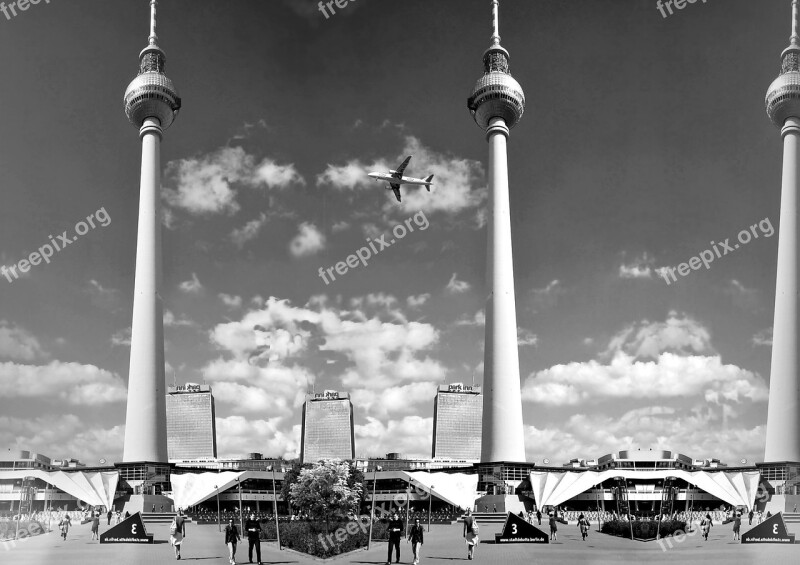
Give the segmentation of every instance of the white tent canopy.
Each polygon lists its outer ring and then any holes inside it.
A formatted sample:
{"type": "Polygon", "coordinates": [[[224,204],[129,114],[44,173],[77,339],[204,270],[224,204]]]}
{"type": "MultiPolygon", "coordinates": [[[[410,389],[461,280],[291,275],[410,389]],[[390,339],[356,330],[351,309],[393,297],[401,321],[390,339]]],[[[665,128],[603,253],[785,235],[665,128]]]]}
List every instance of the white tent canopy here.
{"type": "Polygon", "coordinates": [[[560,472],[532,471],[530,477],[534,497],[538,506],[556,506],[592,488],[606,480],[621,477],[627,479],[662,480],[668,477],[675,477],[681,479],[718,498],[731,505],[753,507],[759,483],[760,473],[756,471],[715,472],[699,471],[693,472],[675,469],[651,471],[614,469],[610,469],[604,471],[560,472]]]}
{"type": "Polygon", "coordinates": [[[409,472],[409,477],[422,485],[424,491],[430,490],[433,484],[432,492],[434,496],[454,506],[466,509],[472,508],[476,497],[478,478],[477,474],[451,473],[409,472]]]}
{"type": "Polygon", "coordinates": [[[12,471],[0,471],[0,480],[23,480],[27,477],[34,477],[46,482],[88,504],[94,506],[104,506],[108,508],[112,507],[115,493],[119,478],[119,471],[97,472],[85,472],[79,471],[73,472],[55,471],[51,472],[39,470],[16,470],[12,471]]]}

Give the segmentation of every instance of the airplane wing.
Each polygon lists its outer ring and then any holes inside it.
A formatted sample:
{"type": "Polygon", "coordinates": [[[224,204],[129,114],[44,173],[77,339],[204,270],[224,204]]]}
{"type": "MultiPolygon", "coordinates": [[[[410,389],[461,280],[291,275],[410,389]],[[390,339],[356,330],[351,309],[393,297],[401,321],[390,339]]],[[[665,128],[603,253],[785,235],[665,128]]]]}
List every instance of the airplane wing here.
{"type": "Polygon", "coordinates": [[[395,184],[393,183],[390,185],[395,195],[398,202],[400,202],[401,201],[400,186],[399,184],[395,184]]]}
{"type": "Polygon", "coordinates": [[[403,174],[404,171],[410,161],[411,157],[412,156],[408,156],[394,172],[393,175],[396,178],[402,178],[403,174]]]}

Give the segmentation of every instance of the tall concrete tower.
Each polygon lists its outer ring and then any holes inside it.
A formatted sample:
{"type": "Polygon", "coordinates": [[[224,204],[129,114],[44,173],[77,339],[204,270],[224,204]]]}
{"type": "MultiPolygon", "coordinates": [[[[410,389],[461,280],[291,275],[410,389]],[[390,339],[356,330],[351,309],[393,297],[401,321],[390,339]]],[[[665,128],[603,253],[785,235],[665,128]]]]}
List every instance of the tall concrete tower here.
{"type": "Polygon", "coordinates": [[[142,144],[142,152],[136,264],[126,422],[123,462],[145,461],[166,463],[168,459],[166,425],[164,359],[163,314],[162,301],[160,189],[160,143],[163,131],[171,125],[181,107],[181,101],[171,80],[164,73],[166,56],[157,44],[156,27],[156,0],[150,0],[151,11],[149,45],[141,51],[138,76],[129,84],[124,96],[125,112],[130,122],[138,128],[142,144]]]}
{"type": "Polygon", "coordinates": [[[798,210],[798,190],[800,186],[800,37],[798,33],[798,0],[792,0],[793,15],[790,45],[782,53],[781,75],[770,85],[766,98],[766,110],[772,122],[781,129],[784,145],[776,289],[768,414],[766,437],[765,462],[800,462],[800,378],[798,360],[800,349],[800,334],[798,326],[798,210]]]}
{"type": "Polygon", "coordinates": [[[499,0],[492,0],[492,27],[491,46],[483,53],[484,75],[477,81],[467,102],[468,107],[476,123],[485,130],[489,148],[489,180],[490,208],[488,216],[487,281],[489,293],[486,303],[484,374],[484,397],[482,431],[481,462],[503,461],[524,462],[525,456],[517,336],[506,144],[510,129],[518,123],[524,111],[525,99],[521,86],[509,73],[509,52],[500,45],[498,16],[499,0]]]}

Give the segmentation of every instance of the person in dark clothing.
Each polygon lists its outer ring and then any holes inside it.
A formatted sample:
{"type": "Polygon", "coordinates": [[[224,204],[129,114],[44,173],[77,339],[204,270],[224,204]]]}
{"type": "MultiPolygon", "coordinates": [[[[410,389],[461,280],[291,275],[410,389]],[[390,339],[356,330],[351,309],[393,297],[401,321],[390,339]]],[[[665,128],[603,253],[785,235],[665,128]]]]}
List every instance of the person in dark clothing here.
{"type": "Polygon", "coordinates": [[[107,513],[107,517],[108,525],[110,525],[113,513],[112,510],[109,509],[107,513]]]}
{"type": "Polygon", "coordinates": [[[399,563],[400,555],[400,541],[402,537],[404,528],[403,522],[396,512],[392,514],[392,518],[388,524],[389,540],[388,546],[387,565],[391,563],[392,548],[395,547],[396,557],[396,563],[399,563]]]}
{"type": "Polygon", "coordinates": [[[410,530],[408,538],[412,545],[413,557],[413,565],[418,565],[419,563],[421,546],[424,541],[424,529],[421,525],[419,519],[417,518],[410,530]]]}
{"type": "Polygon", "coordinates": [[[748,514],[749,521],[749,525],[752,525],[752,521],[754,516],[754,511],[751,509],[748,514]]]}
{"type": "Polygon", "coordinates": [[[255,519],[255,514],[251,512],[249,520],[246,521],[244,527],[247,533],[249,547],[248,551],[249,561],[251,564],[253,561],[253,548],[255,547],[258,565],[262,565],[260,545],[260,539],[261,527],[259,521],[255,519]]]}
{"type": "Polygon", "coordinates": [[[542,515],[541,511],[537,509],[536,516],[538,523],[538,525],[541,525],[542,515]]]}
{"type": "Polygon", "coordinates": [[[228,524],[225,529],[225,543],[229,549],[229,561],[230,565],[235,565],[235,556],[237,544],[240,539],[239,533],[234,521],[234,518],[230,518],[228,524]]]}

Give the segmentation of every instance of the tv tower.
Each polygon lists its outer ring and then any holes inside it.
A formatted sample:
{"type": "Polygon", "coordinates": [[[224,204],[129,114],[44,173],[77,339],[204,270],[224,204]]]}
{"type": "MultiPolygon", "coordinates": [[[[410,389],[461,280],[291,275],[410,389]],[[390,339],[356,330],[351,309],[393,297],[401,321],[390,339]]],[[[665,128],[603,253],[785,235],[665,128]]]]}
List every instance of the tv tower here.
{"type": "Polygon", "coordinates": [[[467,105],[476,123],[485,130],[489,148],[489,187],[490,199],[488,220],[487,283],[489,294],[486,304],[484,371],[484,396],[482,428],[481,462],[525,462],[525,454],[517,337],[506,143],[510,130],[518,123],[524,111],[525,99],[521,86],[509,73],[509,52],[500,45],[498,16],[499,0],[492,0],[492,28],[491,45],[483,54],[484,74],[476,83],[468,100],[467,105]]]}
{"type": "Polygon", "coordinates": [[[166,423],[163,325],[161,251],[160,178],[160,143],[163,131],[171,125],[181,107],[181,101],[172,82],[164,73],[166,56],[157,44],[156,27],[156,0],[150,0],[151,11],[149,44],[141,51],[138,76],[129,84],[124,96],[125,112],[130,122],[138,128],[142,144],[142,153],[136,263],[126,420],[123,462],[168,462],[166,423]]]}
{"type": "Polygon", "coordinates": [[[776,288],[768,413],[765,454],[765,462],[800,462],[800,380],[798,358],[800,347],[798,327],[798,190],[800,186],[800,37],[798,33],[798,0],[793,0],[792,33],[789,46],[782,53],[781,75],[770,85],[766,98],[766,110],[773,123],[781,129],[784,147],[776,288]]]}

